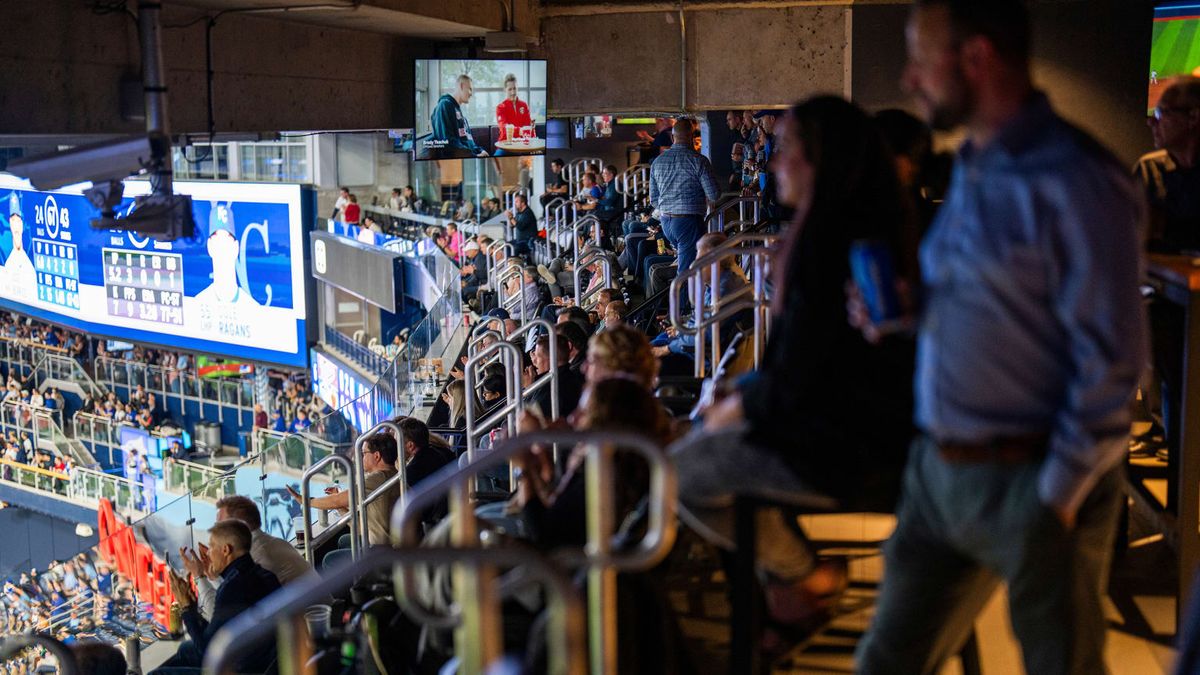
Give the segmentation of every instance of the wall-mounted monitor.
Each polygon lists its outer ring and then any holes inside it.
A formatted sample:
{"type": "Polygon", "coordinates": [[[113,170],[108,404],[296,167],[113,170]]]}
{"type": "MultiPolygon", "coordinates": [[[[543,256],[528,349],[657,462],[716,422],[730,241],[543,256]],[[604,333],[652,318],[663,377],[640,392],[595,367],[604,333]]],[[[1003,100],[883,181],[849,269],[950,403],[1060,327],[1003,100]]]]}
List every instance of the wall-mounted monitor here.
{"type": "Polygon", "coordinates": [[[413,155],[415,160],[439,160],[491,156],[544,154],[546,139],[546,60],[417,59],[415,63],[415,121],[413,155]]]}
{"type": "Polygon", "coordinates": [[[1169,86],[1171,79],[1183,75],[1200,76],[1200,0],[1179,0],[1160,3],[1155,7],[1150,66],[1148,113],[1152,113],[1165,89],[1169,86]]]}
{"type": "MultiPolygon", "coordinates": [[[[299,367],[307,367],[305,230],[314,210],[314,192],[299,185],[202,182],[175,182],[175,192],[192,196],[197,235],[190,239],[162,243],[128,231],[92,230],[89,221],[99,213],[80,192],[85,185],[52,192],[33,191],[24,180],[0,174],[0,306],[91,334],[123,341],[155,344],[196,352],[299,367]]],[[[135,197],[151,192],[147,181],[126,180],[121,214],[131,208],[135,197]]]]}

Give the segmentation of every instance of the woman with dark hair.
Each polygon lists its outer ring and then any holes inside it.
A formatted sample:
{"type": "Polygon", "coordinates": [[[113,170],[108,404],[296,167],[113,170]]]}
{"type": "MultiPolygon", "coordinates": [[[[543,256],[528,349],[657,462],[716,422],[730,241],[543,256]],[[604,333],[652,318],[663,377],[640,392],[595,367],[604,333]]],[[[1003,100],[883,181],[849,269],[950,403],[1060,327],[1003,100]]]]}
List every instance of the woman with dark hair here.
{"type": "MultiPolygon", "coordinates": [[[[818,97],[793,107],[779,128],[777,152],[773,160],[781,201],[795,209],[795,220],[786,228],[774,262],[771,331],[761,369],[739,381],[731,393],[706,411],[703,431],[686,439],[672,449],[678,466],[684,519],[715,544],[732,549],[732,497],[739,495],[787,495],[797,504],[810,496],[829,497],[848,510],[890,510],[894,503],[912,429],[912,342],[896,336],[873,346],[848,324],[845,289],[851,278],[849,251],[855,240],[882,240],[891,250],[903,278],[916,275],[916,235],[890,152],[872,120],[859,107],[836,97],[818,97]]],[[[758,557],[769,579],[766,590],[769,619],[794,624],[812,617],[844,584],[845,574],[840,565],[818,563],[811,548],[779,510],[764,509],[758,516],[758,557]]]]}

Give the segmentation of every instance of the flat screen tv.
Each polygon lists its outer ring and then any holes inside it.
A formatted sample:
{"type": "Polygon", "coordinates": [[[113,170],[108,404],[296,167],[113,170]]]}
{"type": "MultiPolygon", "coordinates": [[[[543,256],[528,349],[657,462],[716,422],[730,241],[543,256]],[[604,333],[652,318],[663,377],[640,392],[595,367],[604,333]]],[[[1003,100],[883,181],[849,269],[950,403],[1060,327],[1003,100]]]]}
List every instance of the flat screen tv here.
{"type": "Polygon", "coordinates": [[[1183,75],[1200,76],[1200,0],[1180,0],[1160,3],[1155,7],[1149,79],[1148,114],[1153,112],[1162,94],[1173,78],[1183,75]]]}
{"type": "Polygon", "coordinates": [[[414,160],[438,160],[493,156],[543,155],[546,147],[546,117],[547,99],[546,60],[416,59],[415,64],[415,124],[413,150],[414,160]]]}

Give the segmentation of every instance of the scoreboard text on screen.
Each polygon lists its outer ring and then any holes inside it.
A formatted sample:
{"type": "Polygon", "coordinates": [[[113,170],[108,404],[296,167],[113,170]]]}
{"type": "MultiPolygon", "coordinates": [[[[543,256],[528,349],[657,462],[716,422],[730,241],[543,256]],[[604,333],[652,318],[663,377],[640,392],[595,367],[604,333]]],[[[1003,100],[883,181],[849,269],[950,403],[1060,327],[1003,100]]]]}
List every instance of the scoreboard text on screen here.
{"type": "Polygon", "coordinates": [[[115,317],[122,317],[180,326],[184,323],[182,301],[184,296],[182,254],[132,251],[103,248],[105,292],[108,315],[115,317]]]}
{"type": "Polygon", "coordinates": [[[78,250],[76,245],[35,238],[33,262],[37,275],[37,291],[39,300],[74,310],[80,310],[79,295],[79,271],[78,250]]]}

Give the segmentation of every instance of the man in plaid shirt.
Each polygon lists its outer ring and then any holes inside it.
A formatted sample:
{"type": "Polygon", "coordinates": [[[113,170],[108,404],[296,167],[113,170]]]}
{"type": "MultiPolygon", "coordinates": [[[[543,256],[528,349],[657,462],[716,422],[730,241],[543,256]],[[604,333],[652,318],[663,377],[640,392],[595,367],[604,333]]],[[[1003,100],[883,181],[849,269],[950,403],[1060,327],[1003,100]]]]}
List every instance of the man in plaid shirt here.
{"type": "Polygon", "coordinates": [[[688,269],[696,257],[696,243],[704,231],[704,219],[708,206],[716,202],[720,194],[718,182],[710,161],[693,149],[694,127],[690,119],[677,120],[672,130],[673,144],[651,163],[650,192],[651,204],[659,211],[663,232],[677,253],[678,274],[688,269]]]}

